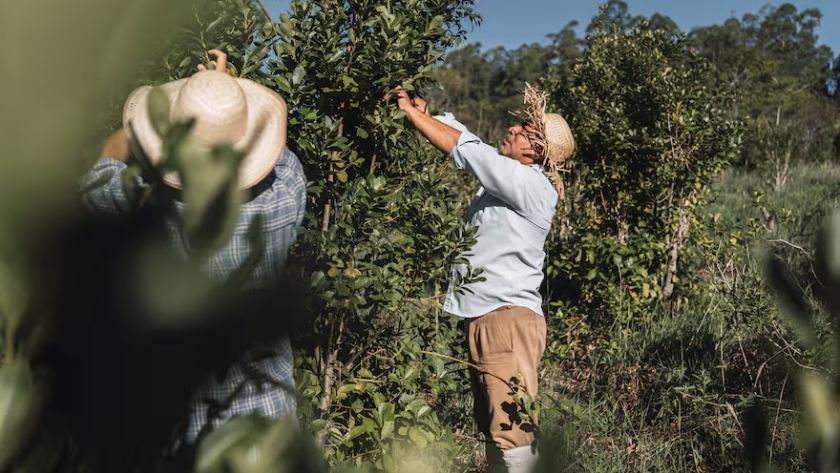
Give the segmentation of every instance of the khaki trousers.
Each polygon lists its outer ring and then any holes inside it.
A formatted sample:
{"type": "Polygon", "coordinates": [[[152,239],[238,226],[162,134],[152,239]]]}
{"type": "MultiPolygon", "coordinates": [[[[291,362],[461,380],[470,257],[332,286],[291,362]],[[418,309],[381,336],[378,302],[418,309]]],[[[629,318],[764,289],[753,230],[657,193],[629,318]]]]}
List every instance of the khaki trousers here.
{"type": "Polygon", "coordinates": [[[524,307],[505,306],[475,319],[466,319],[470,357],[470,362],[478,368],[469,368],[474,400],[474,415],[479,429],[486,435],[489,442],[488,453],[493,449],[497,452],[530,445],[534,442],[533,428],[537,422],[522,421],[518,413],[523,411],[515,403],[513,397],[514,392],[509,383],[513,380],[526,390],[535,401],[538,387],[537,370],[546,345],[546,327],[545,318],[524,307]]]}

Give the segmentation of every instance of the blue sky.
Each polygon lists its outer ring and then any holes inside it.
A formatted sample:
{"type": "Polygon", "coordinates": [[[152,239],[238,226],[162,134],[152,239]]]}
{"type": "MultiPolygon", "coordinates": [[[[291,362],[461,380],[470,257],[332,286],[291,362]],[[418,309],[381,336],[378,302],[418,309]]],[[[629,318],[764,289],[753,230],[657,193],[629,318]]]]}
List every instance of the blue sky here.
{"type": "MultiPolygon", "coordinates": [[[[468,34],[467,42],[480,42],[484,50],[499,46],[509,49],[525,44],[547,42],[546,34],[557,32],[570,21],[577,20],[581,23],[581,32],[597,12],[600,1],[594,0],[476,0],[476,8],[483,18],[483,23],[468,34]]],[[[721,23],[732,16],[740,18],[744,13],[756,13],[766,4],[777,6],[787,2],[760,0],[626,0],[632,15],[640,14],[646,16],[657,13],[671,17],[683,30],[688,31],[694,27],[721,23]]],[[[830,46],[836,55],[840,52],[840,3],[836,0],[791,1],[800,11],[807,8],[818,8],[824,16],[818,31],[821,43],[830,46]]],[[[275,16],[288,9],[289,0],[265,0],[267,6],[275,16]]]]}

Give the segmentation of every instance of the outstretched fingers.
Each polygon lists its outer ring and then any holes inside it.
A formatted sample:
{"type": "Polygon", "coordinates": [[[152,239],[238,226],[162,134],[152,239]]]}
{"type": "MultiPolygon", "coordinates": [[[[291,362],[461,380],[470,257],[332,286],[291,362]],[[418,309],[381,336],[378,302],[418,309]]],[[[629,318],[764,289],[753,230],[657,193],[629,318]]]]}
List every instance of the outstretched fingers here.
{"type": "MultiPolygon", "coordinates": [[[[227,62],[227,54],[219,49],[211,49],[207,51],[208,55],[211,59],[214,58],[213,62],[215,70],[226,73],[228,73],[227,62]]],[[[206,71],[207,67],[203,64],[198,64],[198,71],[206,71]]]]}

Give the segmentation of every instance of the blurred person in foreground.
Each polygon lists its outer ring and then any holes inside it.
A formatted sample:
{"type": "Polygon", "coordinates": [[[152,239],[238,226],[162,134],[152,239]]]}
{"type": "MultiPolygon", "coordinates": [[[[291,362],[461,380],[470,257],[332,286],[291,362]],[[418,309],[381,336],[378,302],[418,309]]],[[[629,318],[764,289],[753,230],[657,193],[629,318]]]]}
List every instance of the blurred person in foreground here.
{"type": "Polygon", "coordinates": [[[476,228],[476,244],[461,256],[474,268],[482,268],[485,281],[469,283],[463,291],[455,287],[455,281],[467,275],[468,267],[454,263],[444,306],[445,311],[465,319],[471,364],[470,373],[474,402],[474,415],[479,429],[486,437],[488,472],[523,473],[532,470],[537,458],[534,430],[537,419],[533,414],[529,421],[522,421],[512,395],[522,387],[535,399],[538,385],[537,371],[546,343],[546,326],[539,289],[543,280],[544,246],[563,187],[560,175],[564,163],[575,151],[575,140],[565,119],[557,113],[545,113],[546,95],[526,83],[527,120],[510,128],[507,137],[498,149],[484,143],[449,113],[432,118],[423,99],[411,97],[399,87],[395,92],[397,105],[418,131],[436,147],[451,157],[457,167],[471,173],[482,184],[465,214],[465,221],[476,228]]]}
{"type": "MultiPolygon", "coordinates": [[[[251,250],[247,233],[252,218],[261,214],[264,248],[260,258],[244,285],[245,290],[266,286],[281,277],[287,255],[304,217],[306,182],[302,167],[296,155],[286,147],[287,107],[283,98],[271,90],[250,80],[232,77],[227,70],[227,55],[219,50],[210,50],[210,55],[215,58],[215,71],[201,65],[198,72],[189,78],[174,81],[160,86],[170,99],[172,120],[196,119],[190,135],[200,146],[210,147],[230,143],[237,149],[248,148],[239,168],[239,187],[249,191],[247,201],[239,207],[238,221],[229,241],[215,254],[211,256],[204,267],[210,275],[222,282],[244,264],[251,250]]],[[[269,418],[294,417],[297,404],[293,378],[294,357],[288,337],[282,337],[272,346],[255,348],[245,359],[232,365],[221,377],[210,377],[192,396],[183,441],[194,443],[202,431],[219,425],[236,415],[255,414],[269,418]]],[[[131,156],[127,133],[131,133],[151,162],[156,165],[162,158],[162,143],[151,122],[148,110],[149,86],[132,91],[123,109],[123,128],[107,138],[101,157],[83,178],[79,188],[88,189],[82,197],[86,206],[95,214],[118,215],[130,212],[133,206],[124,192],[120,176],[131,156]]],[[[174,249],[185,256],[189,254],[189,246],[175,222],[167,221],[167,234],[174,249]]],[[[178,174],[167,174],[162,179],[176,194],[182,186],[178,174]]],[[[176,209],[183,213],[184,205],[178,200],[176,209]]]]}

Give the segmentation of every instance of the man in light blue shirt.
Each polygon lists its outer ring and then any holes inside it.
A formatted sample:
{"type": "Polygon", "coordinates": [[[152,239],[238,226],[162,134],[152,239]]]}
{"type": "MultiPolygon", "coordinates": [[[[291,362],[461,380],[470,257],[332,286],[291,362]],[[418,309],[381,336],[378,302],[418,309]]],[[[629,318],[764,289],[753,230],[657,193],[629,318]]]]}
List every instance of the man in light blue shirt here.
{"type": "Polygon", "coordinates": [[[397,104],[416,128],[435,146],[450,156],[458,167],[469,172],[479,180],[481,187],[466,212],[465,220],[476,228],[476,244],[462,255],[473,269],[482,268],[485,280],[457,288],[454,282],[468,273],[466,265],[454,264],[444,307],[446,311],[466,319],[470,350],[471,372],[476,422],[487,438],[488,472],[524,473],[531,470],[536,458],[533,432],[537,421],[535,414],[525,423],[519,418],[522,408],[513,401],[513,393],[535,397],[537,393],[537,370],[546,342],[546,327],[539,288],[543,279],[544,246],[562,190],[559,169],[574,151],[575,141],[567,123],[559,114],[545,114],[545,95],[527,85],[528,120],[512,128],[499,149],[485,144],[450,115],[431,117],[422,98],[411,99],[403,90],[398,91],[397,104]]]}

